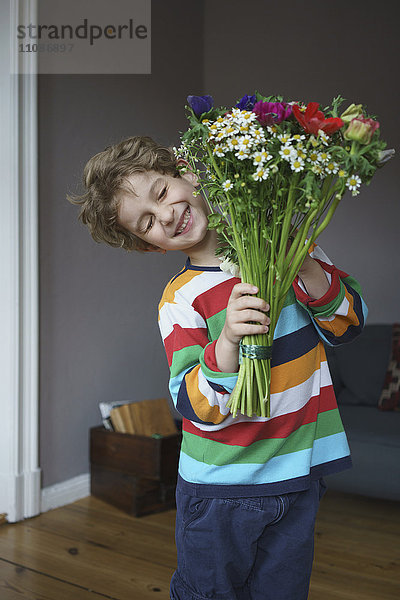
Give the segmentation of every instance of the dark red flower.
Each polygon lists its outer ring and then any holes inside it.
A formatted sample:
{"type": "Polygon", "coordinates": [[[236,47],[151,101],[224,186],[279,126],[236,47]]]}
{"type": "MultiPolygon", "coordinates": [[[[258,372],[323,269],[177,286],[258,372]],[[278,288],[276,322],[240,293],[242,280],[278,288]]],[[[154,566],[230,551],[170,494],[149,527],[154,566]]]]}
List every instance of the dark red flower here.
{"type": "Polygon", "coordinates": [[[253,106],[253,111],[257,116],[257,118],[261,125],[265,127],[269,125],[278,124],[290,117],[292,113],[292,107],[288,103],[282,102],[267,102],[259,101],[253,106]]]}
{"type": "Polygon", "coordinates": [[[323,112],[319,110],[319,104],[315,102],[310,102],[303,113],[298,105],[293,105],[292,109],[295,117],[306,132],[310,134],[317,135],[319,130],[324,131],[328,136],[334,133],[344,125],[342,118],[325,118],[323,112]]]}

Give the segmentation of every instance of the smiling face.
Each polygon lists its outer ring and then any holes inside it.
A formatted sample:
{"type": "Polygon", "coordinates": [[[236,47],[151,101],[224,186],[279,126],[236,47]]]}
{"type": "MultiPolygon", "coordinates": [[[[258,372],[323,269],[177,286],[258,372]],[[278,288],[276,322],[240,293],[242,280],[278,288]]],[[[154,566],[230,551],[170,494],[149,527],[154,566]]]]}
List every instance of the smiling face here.
{"type": "Polygon", "coordinates": [[[215,232],[207,229],[208,222],[207,215],[209,211],[204,198],[200,195],[192,195],[198,183],[195,174],[188,171],[177,177],[153,171],[148,171],[133,174],[126,179],[135,192],[121,191],[119,195],[120,201],[118,213],[118,222],[126,229],[149,244],[153,250],[181,250],[191,257],[192,264],[208,264],[211,259],[214,264],[220,264],[214,253],[217,245],[215,232]]]}

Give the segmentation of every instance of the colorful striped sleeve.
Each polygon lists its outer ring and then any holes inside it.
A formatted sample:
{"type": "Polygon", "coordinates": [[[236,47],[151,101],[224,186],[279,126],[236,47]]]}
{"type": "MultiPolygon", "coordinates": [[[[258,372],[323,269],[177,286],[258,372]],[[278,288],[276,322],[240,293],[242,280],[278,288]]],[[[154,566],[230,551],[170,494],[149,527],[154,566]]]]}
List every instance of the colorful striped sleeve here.
{"type": "Polygon", "coordinates": [[[352,277],[335,267],[320,247],[314,244],[311,249],[310,256],[316,260],[324,270],[330,285],[325,295],[318,299],[314,299],[309,296],[301,280],[298,276],[294,279],[293,286],[297,301],[302,305],[309,314],[321,338],[329,345],[334,346],[349,342],[356,338],[361,332],[364,326],[368,312],[367,307],[363,299],[359,283],[352,277]]]}
{"type": "Polygon", "coordinates": [[[224,421],[230,413],[226,405],[230,395],[237,381],[237,373],[221,373],[216,365],[215,350],[216,341],[210,341],[208,335],[207,324],[201,315],[183,297],[176,289],[174,293],[170,291],[164,295],[159,307],[159,326],[165,349],[170,370],[170,377],[169,388],[175,407],[182,416],[193,422],[211,425],[216,425],[224,421]]]}

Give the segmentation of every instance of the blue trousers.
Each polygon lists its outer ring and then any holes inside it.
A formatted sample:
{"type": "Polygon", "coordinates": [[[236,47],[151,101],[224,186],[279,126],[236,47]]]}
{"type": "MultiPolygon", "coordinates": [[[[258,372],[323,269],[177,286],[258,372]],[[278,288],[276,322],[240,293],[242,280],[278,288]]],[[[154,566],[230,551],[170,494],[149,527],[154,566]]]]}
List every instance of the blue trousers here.
{"type": "Polygon", "coordinates": [[[311,482],[309,490],[280,495],[246,498],[198,498],[183,493],[178,484],[177,493],[176,539],[178,566],[172,578],[170,590],[172,600],[307,600],[314,553],[314,527],[320,499],[327,489],[323,478],[311,482]]]}

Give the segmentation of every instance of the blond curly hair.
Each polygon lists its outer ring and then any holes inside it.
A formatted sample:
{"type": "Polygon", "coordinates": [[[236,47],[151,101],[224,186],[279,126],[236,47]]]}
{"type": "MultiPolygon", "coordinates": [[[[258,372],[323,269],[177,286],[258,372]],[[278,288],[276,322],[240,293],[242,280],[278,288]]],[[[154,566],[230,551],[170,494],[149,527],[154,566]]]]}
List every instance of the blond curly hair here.
{"type": "Polygon", "coordinates": [[[120,201],[119,191],[133,191],[126,178],[135,173],[140,173],[152,170],[175,177],[181,176],[177,167],[177,160],[172,149],[160,145],[151,138],[146,136],[135,136],[126,139],[105,149],[91,158],[86,164],[83,174],[83,181],[86,191],[83,195],[67,195],[68,202],[82,206],[78,217],[84,225],[88,226],[92,238],[99,243],[103,242],[115,247],[121,247],[128,251],[136,250],[143,252],[149,251],[152,247],[132,233],[121,226],[117,220],[120,201]]]}

